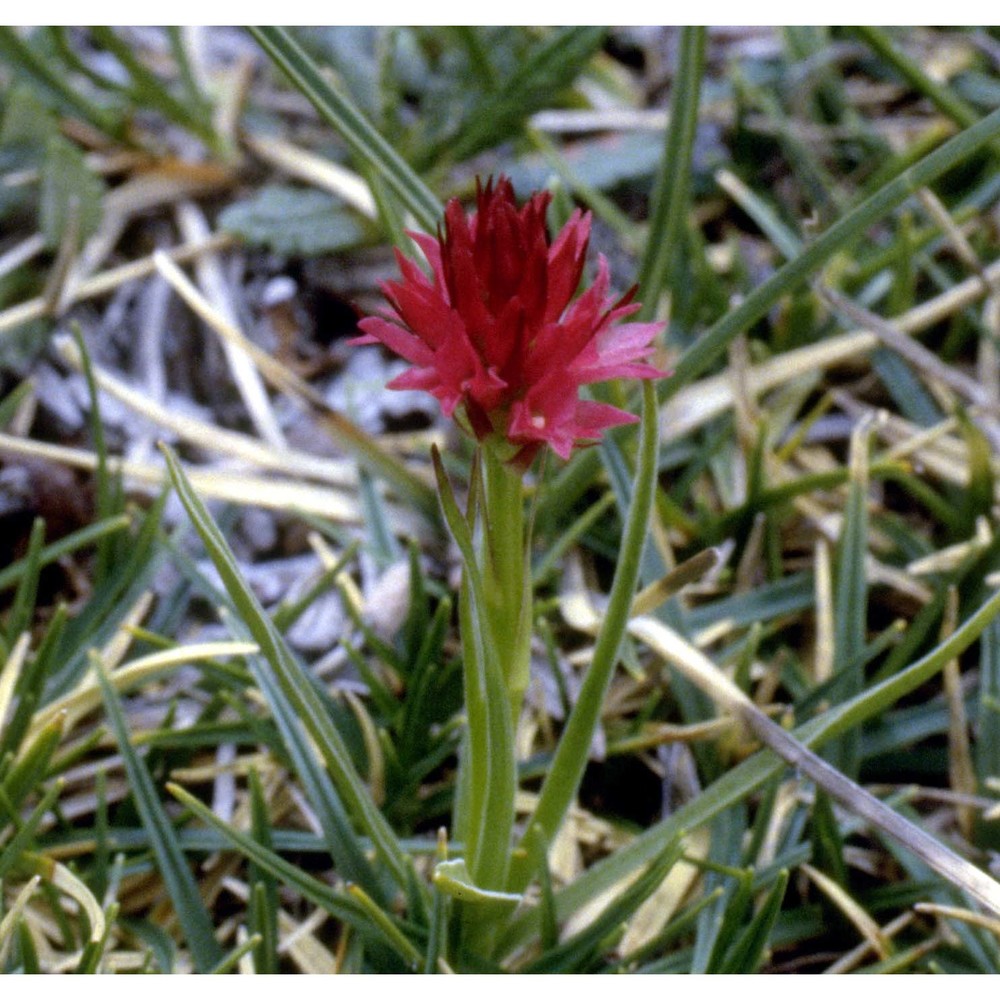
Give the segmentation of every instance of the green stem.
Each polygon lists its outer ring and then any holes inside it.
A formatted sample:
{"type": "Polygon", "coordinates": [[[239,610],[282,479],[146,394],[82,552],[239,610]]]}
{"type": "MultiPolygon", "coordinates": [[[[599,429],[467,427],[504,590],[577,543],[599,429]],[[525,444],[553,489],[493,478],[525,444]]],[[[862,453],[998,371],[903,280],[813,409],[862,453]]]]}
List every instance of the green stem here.
{"type": "MultiPolygon", "coordinates": [[[[481,452],[471,488],[470,514],[464,526],[458,524],[454,510],[445,512],[466,561],[460,605],[467,726],[462,756],[455,824],[466,841],[466,863],[474,884],[483,890],[501,890],[506,885],[510,863],[517,782],[514,734],[528,677],[531,619],[531,588],[526,556],[523,481],[521,472],[507,465],[489,444],[481,452]],[[475,512],[480,503],[477,531],[475,512]]],[[[461,907],[465,946],[485,956],[492,952],[504,912],[472,902],[461,907]]]]}
{"type": "MultiPolygon", "coordinates": [[[[470,492],[469,514],[461,514],[436,449],[431,449],[444,517],[462,554],[464,566],[459,608],[463,658],[467,729],[463,743],[455,821],[465,841],[465,861],[474,887],[487,891],[504,889],[509,871],[517,778],[509,676],[515,675],[519,645],[509,639],[526,619],[530,625],[530,609],[524,612],[523,583],[519,599],[512,596],[510,578],[517,578],[517,562],[509,550],[508,534],[517,536],[512,550],[520,557],[524,581],[523,515],[521,485],[494,455],[477,457],[470,492]]],[[[466,946],[483,954],[491,953],[498,929],[497,912],[471,902],[461,908],[466,946]]]]}
{"type": "Polygon", "coordinates": [[[504,463],[494,449],[486,447],[483,451],[485,503],[481,558],[481,571],[485,582],[489,630],[493,637],[510,703],[512,723],[515,729],[528,679],[529,669],[531,614],[531,591],[526,570],[523,477],[519,470],[504,463]]]}

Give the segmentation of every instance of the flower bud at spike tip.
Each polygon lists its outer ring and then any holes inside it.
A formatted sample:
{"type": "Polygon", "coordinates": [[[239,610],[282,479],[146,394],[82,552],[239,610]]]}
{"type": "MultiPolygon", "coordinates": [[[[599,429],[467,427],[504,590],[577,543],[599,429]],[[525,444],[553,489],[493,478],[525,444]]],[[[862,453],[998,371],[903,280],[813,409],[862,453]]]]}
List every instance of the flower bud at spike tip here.
{"type": "Polygon", "coordinates": [[[459,408],[477,438],[509,441],[510,460],[524,469],[545,444],[565,460],[576,446],[594,443],[607,428],[636,421],[637,417],[612,406],[579,399],[579,387],[618,378],[659,378],[667,374],[645,363],[662,323],[621,323],[639,309],[633,289],[618,301],[608,295],[609,273],[606,259],[600,255],[596,281],[574,300],[584,266],[591,225],[591,215],[577,209],[551,244],[544,221],[551,194],[537,191],[519,210],[509,178],[477,185],[477,210],[467,217],[457,198],[446,206],[443,231],[436,238],[422,233],[410,233],[430,264],[431,276],[397,250],[402,279],[380,285],[391,306],[382,316],[362,319],[356,344],[381,343],[414,366],[388,384],[392,389],[421,389],[434,394],[449,417],[459,408]]]}

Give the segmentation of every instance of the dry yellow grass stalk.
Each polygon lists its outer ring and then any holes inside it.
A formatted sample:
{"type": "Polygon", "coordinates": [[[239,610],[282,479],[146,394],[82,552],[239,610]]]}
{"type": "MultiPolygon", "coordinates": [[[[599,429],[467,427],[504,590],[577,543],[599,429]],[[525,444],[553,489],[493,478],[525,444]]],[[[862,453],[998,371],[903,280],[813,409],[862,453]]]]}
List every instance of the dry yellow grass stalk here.
{"type": "MultiPolygon", "coordinates": [[[[185,471],[197,492],[208,500],[217,500],[287,512],[296,509],[342,522],[356,523],[362,518],[357,500],[333,489],[282,479],[269,479],[241,472],[188,466],[185,471]]],[[[96,455],[86,450],[42,443],[0,434],[0,451],[33,456],[83,469],[94,470],[98,464],[96,455]]],[[[120,474],[132,483],[159,490],[170,480],[162,466],[150,463],[129,461],[109,456],[108,467],[112,475],[120,474]]],[[[417,518],[399,511],[401,530],[412,530],[415,538],[425,533],[417,518]]]]}
{"type": "MultiPolygon", "coordinates": [[[[354,463],[326,458],[288,448],[275,448],[248,435],[220,427],[169,409],[153,401],[144,393],[131,387],[99,366],[92,365],[94,376],[99,387],[144,418],[174,433],[183,440],[198,447],[250,463],[265,470],[279,472],[291,477],[316,479],[338,487],[354,487],[358,481],[354,463]]],[[[78,371],[82,371],[82,360],[76,343],[70,337],[62,336],[55,339],[54,345],[62,358],[78,371]]]]}
{"type": "Polygon", "coordinates": [[[802,864],[800,868],[820,890],[854,926],[865,940],[869,948],[875,952],[881,960],[888,958],[891,952],[891,944],[879,926],[841,885],[809,864],[802,864]]]}
{"type": "Polygon", "coordinates": [[[335,162],[312,152],[307,151],[282,138],[275,136],[252,135],[248,133],[243,138],[244,145],[265,162],[295,178],[332,193],[366,217],[375,220],[378,216],[378,209],[367,183],[357,174],[335,162]]]}
{"type": "Polygon", "coordinates": [[[16,640],[0,671],[0,729],[4,724],[16,684],[27,657],[30,643],[30,636],[29,632],[24,632],[16,640]]]}
{"type": "MultiPolygon", "coordinates": [[[[840,365],[855,363],[879,344],[879,338],[867,330],[856,330],[815,344],[783,353],[763,363],[751,367],[746,374],[748,390],[757,394],[773,389],[798,377],[840,365]]],[[[683,437],[735,405],[731,374],[727,371],[686,386],[664,408],[661,415],[661,435],[664,443],[683,437]]],[[[985,296],[983,279],[974,275],[945,292],[896,318],[892,325],[908,334],[917,334],[985,296]]],[[[1000,260],[987,267],[985,274],[989,281],[1000,280],[1000,260]]]]}
{"type": "MultiPolygon", "coordinates": [[[[81,282],[70,290],[67,298],[62,305],[67,308],[71,305],[107,294],[130,281],[139,280],[156,272],[153,254],[100,273],[81,282]]],[[[43,318],[49,313],[49,303],[44,296],[38,296],[0,312],[0,336],[29,322],[43,318]]],[[[216,234],[206,240],[185,244],[161,252],[171,261],[184,262],[195,259],[201,254],[231,246],[235,240],[227,234],[216,234]]]]}
{"type": "MultiPolygon", "coordinates": [[[[218,658],[253,655],[259,648],[253,643],[235,642],[199,643],[161,651],[140,657],[107,674],[108,682],[121,694],[156,676],[183,666],[218,658]]],[[[30,732],[36,732],[63,712],[67,715],[66,729],[71,728],[75,720],[98,707],[102,702],[101,691],[96,677],[91,670],[74,690],[46,706],[33,717],[30,732]]]]}
{"type": "MultiPolygon", "coordinates": [[[[250,342],[241,333],[239,339],[224,339],[222,344],[225,357],[234,381],[253,424],[261,438],[273,447],[282,448],[286,446],[286,440],[277,420],[260,374],[255,366],[255,360],[242,345],[250,342]]],[[[238,331],[239,327],[233,295],[224,276],[217,253],[209,252],[195,259],[194,266],[197,281],[203,294],[228,327],[238,331]]],[[[207,239],[211,233],[207,220],[198,206],[188,200],[177,205],[176,214],[179,227],[185,239],[190,241],[207,239]]]]}
{"type": "Polygon", "coordinates": [[[981,927],[988,930],[1000,939],[1000,920],[980,913],[963,908],[926,902],[922,902],[914,905],[915,912],[932,914],[943,917],[960,920],[971,925],[981,927]]]}

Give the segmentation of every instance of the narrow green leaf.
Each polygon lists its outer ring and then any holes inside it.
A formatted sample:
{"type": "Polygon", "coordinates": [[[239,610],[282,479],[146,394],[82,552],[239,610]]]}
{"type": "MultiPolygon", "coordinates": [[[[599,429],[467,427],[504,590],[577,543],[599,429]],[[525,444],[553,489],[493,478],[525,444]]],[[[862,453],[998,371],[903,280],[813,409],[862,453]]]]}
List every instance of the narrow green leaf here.
{"type": "Polygon", "coordinates": [[[655,387],[648,381],[643,383],[643,411],[637,477],[606,613],[597,639],[591,664],[584,678],[579,695],[562,733],[549,771],[542,786],[538,802],[515,856],[508,887],[521,892],[530,879],[537,864],[536,857],[539,832],[549,843],[553,840],[578,790],[607,689],[620,654],[636,588],[655,490],[658,446],[658,418],[655,387]]]}
{"type": "Polygon", "coordinates": [[[831,799],[828,793],[817,787],[812,812],[812,841],[813,845],[812,862],[816,867],[828,874],[842,886],[847,887],[847,870],[843,855],[843,836],[834,813],[831,799]]]}
{"type": "Polygon", "coordinates": [[[666,131],[664,150],[655,179],[647,239],[639,271],[643,305],[640,316],[644,321],[654,318],[662,292],[679,278],[679,263],[686,248],[686,242],[681,236],[688,212],[692,155],[697,124],[701,81],[705,61],[706,27],[687,26],[681,29],[678,67],[673,81],[669,126],[666,131]]]}
{"type": "Polygon", "coordinates": [[[231,550],[201,501],[195,493],[174,454],[164,446],[163,450],[171,477],[180,498],[239,613],[270,667],[275,680],[313,739],[339,792],[348,808],[374,843],[377,851],[401,888],[406,886],[409,862],[395,834],[372,800],[369,791],[352,763],[349,752],[311,681],[305,676],[269,617],[241,575],[231,550]]]}
{"type": "Polygon", "coordinates": [[[717,902],[707,907],[698,920],[690,969],[692,974],[715,973],[718,969],[725,951],[750,911],[753,897],[753,869],[736,867],[740,862],[742,843],[747,823],[747,812],[743,803],[735,803],[713,817],[709,827],[709,854],[706,859],[696,862],[696,866],[705,870],[704,881],[705,890],[710,893],[719,886],[723,890],[717,902]]]}
{"type": "Polygon", "coordinates": [[[4,879],[10,870],[17,865],[23,852],[31,846],[37,829],[60,795],[63,787],[62,781],[56,781],[47,789],[29,815],[24,820],[17,831],[7,842],[0,851],[0,880],[4,879]]]}
{"type": "Polygon", "coordinates": [[[423,957],[417,948],[402,932],[387,913],[381,908],[358,885],[351,885],[347,887],[347,894],[356,902],[369,917],[374,925],[380,929],[386,940],[407,965],[411,972],[415,972],[419,969],[423,957]]]}
{"type": "Polygon", "coordinates": [[[176,64],[185,95],[184,105],[191,108],[197,108],[199,120],[212,121],[212,103],[201,87],[190,59],[181,28],[177,26],[168,26],[166,30],[172,55],[176,64]]]}
{"type": "MultiPolygon", "coordinates": [[[[655,962],[648,965],[639,964],[647,962],[654,956],[663,952],[665,947],[681,936],[687,934],[695,924],[705,908],[714,904],[722,893],[722,888],[717,888],[686,908],[676,917],[669,922],[657,936],[612,968],[614,972],[622,971],[641,973],[653,973],[659,971],[655,962]]],[[[673,961],[673,955],[666,960],[673,961]]]]}
{"type": "Polygon", "coordinates": [[[21,382],[0,401],[0,431],[4,431],[21,406],[34,392],[34,384],[29,378],[21,382]]]}
{"type": "Polygon", "coordinates": [[[42,168],[39,217],[39,224],[49,249],[55,250],[60,247],[70,227],[75,227],[73,234],[76,240],[76,249],[95,232],[101,221],[104,183],[87,165],[82,152],[72,143],[60,136],[54,136],[48,143],[42,168]]]}
{"type": "MultiPolygon", "coordinates": [[[[39,568],[43,568],[56,562],[62,558],[88,546],[106,536],[114,534],[130,527],[132,519],[127,513],[98,521],[44,547],[39,554],[39,568]]],[[[23,559],[0,570],[0,592],[17,585],[28,570],[27,562],[23,559]]]]}
{"type": "Polygon", "coordinates": [[[513,727],[505,679],[498,658],[498,640],[491,632],[485,585],[471,534],[482,480],[478,458],[473,470],[468,521],[460,512],[437,448],[431,450],[442,508],[451,533],[463,556],[463,574],[459,605],[465,699],[468,723],[460,768],[458,830],[466,846],[465,855],[473,883],[492,892],[505,889],[510,855],[517,778],[513,727]]]}
{"type": "Polygon", "coordinates": [[[70,110],[102,131],[116,138],[122,138],[122,127],[116,116],[87,99],[59,72],[58,68],[50,65],[38,55],[29,43],[20,37],[17,30],[12,27],[2,27],[0,31],[0,58],[29,78],[61,106],[70,110]]]}
{"type": "Polygon", "coordinates": [[[63,718],[55,718],[42,728],[34,740],[18,758],[0,783],[0,791],[3,795],[5,804],[17,810],[38,786],[47,774],[53,756],[62,738],[63,718]]]}
{"type": "Polygon", "coordinates": [[[183,101],[175,97],[162,79],[158,78],[137,55],[135,51],[111,26],[94,26],[90,30],[98,45],[111,53],[130,76],[129,94],[136,103],[154,108],[168,119],[188,129],[205,141],[213,151],[220,152],[221,141],[214,131],[211,119],[211,107],[203,100],[183,101]]]}
{"type": "Polygon", "coordinates": [[[404,760],[412,759],[426,742],[429,726],[434,725],[436,707],[433,702],[441,677],[442,648],[451,618],[452,602],[446,598],[439,602],[434,617],[425,630],[424,641],[419,649],[409,676],[407,693],[402,706],[402,721],[399,727],[398,747],[400,758],[404,760]]]}
{"type": "Polygon", "coordinates": [[[457,900],[479,906],[496,906],[507,908],[512,904],[517,905],[521,900],[521,895],[484,889],[473,882],[464,859],[459,858],[440,862],[434,868],[433,879],[436,888],[457,900]]]}
{"type": "Polygon", "coordinates": [[[59,643],[68,617],[66,604],[59,603],[33,656],[25,666],[15,686],[16,703],[0,732],[0,762],[8,754],[15,755],[20,752],[22,740],[28,731],[36,709],[41,701],[44,684],[53,666],[53,654],[59,643]]]}
{"type": "Polygon", "coordinates": [[[978,738],[975,745],[975,758],[980,781],[1000,775],[1000,620],[994,620],[982,635],[978,705],[978,738]]]}
{"type": "MultiPolygon", "coordinates": [[[[92,442],[97,460],[95,476],[98,518],[104,519],[121,512],[114,509],[114,495],[120,495],[120,484],[117,490],[108,465],[108,453],[100,405],[100,397],[89,352],[79,324],[74,322],[72,329],[89,395],[89,420],[92,442]]],[[[98,584],[106,578],[112,558],[111,544],[115,536],[106,534],[98,541],[97,564],[94,577],[98,584]]]]}
{"type": "Polygon", "coordinates": [[[79,975],[89,975],[96,974],[99,970],[100,964],[111,941],[111,936],[120,908],[117,903],[111,903],[104,911],[104,932],[98,940],[88,942],[83,949],[75,973],[79,975]]]}
{"type": "Polygon", "coordinates": [[[373,166],[404,205],[411,211],[421,228],[430,233],[435,231],[444,210],[438,200],[385,138],[381,135],[347,96],[334,90],[311,59],[283,28],[277,27],[250,27],[249,31],[276,65],[280,67],[292,82],[314,105],[322,117],[340,133],[355,155],[373,166]]]}
{"type": "Polygon", "coordinates": [[[392,529],[391,518],[377,485],[372,476],[362,467],[358,474],[364,522],[369,538],[369,548],[381,570],[401,560],[403,553],[392,529]]]}
{"type": "MultiPolygon", "coordinates": [[[[283,748],[288,754],[321,826],[328,849],[338,871],[344,878],[359,883],[381,899],[384,893],[382,882],[368,858],[366,849],[358,835],[342,800],[326,768],[317,755],[315,742],[310,739],[297,710],[265,658],[259,656],[248,658],[248,666],[270,710],[281,737],[283,748]]],[[[248,637],[252,634],[244,621],[224,610],[222,617],[234,635],[248,637]]]]}
{"type": "Polygon", "coordinates": [[[166,789],[198,818],[221,833],[225,840],[260,867],[316,905],[369,938],[384,941],[382,929],[374,924],[369,913],[355,899],[315,878],[262,845],[252,837],[236,829],[222,820],[201,802],[181,787],[170,782],[166,789]]]}
{"type": "MultiPolygon", "coordinates": [[[[258,936],[258,943],[254,950],[254,967],[257,974],[277,973],[280,969],[277,948],[279,939],[278,910],[279,906],[277,882],[268,872],[252,863],[249,879],[251,890],[249,930],[258,936]]],[[[248,784],[250,792],[252,833],[255,839],[268,850],[273,850],[273,840],[270,819],[262,785],[256,769],[251,769],[248,784]]]]}
{"type": "Polygon", "coordinates": [[[166,811],[160,801],[146,764],[134,749],[118,695],[105,676],[103,665],[97,659],[93,665],[100,685],[108,719],[122,755],[133,799],[147,833],[162,877],[189,947],[196,968],[202,972],[210,971],[222,958],[222,951],[216,939],[212,922],[166,811]]]}
{"type": "Polygon", "coordinates": [[[760,909],[753,917],[748,925],[732,944],[718,970],[722,974],[749,974],[757,972],[764,957],[769,937],[780,911],[789,878],[788,870],[782,870],[760,909]]]}
{"type": "Polygon", "coordinates": [[[802,242],[779,216],[775,208],[761,195],[733,174],[726,171],[716,174],[716,180],[725,191],[756,224],[786,260],[794,258],[801,252],[802,242]]]}
{"type": "Polygon", "coordinates": [[[451,141],[446,149],[438,151],[459,162],[503,141],[516,133],[531,114],[549,105],[581,72],[589,58],[601,45],[607,29],[601,27],[571,27],[555,31],[552,36],[534,47],[512,75],[480,100],[461,133],[451,141]]]}
{"type": "Polygon", "coordinates": [[[21,918],[18,923],[18,946],[20,950],[23,973],[29,975],[41,974],[41,968],[35,943],[30,929],[26,920],[21,918]]]}
{"type": "Polygon", "coordinates": [[[971,420],[965,411],[959,408],[956,414],[967,451],[968,480],[963,491],[965,530],[968,535],[974,534],[978,517],[989,517],[994,505],[995,489],[995,473],[993,463],[993,449],[982,430],[971,420]]]}
{"type": "Polygon", "coordinates": [[[481,576],[475,554],[471,530],[458,504],[436,445],[432,445],[431,454],[438,490],[438,495],[448,528],[462,555],[464,567],[467,567],[472,581],[482,600],[483,586],[481,576]]]}
{"type": "Polygon", "coordinates": [[[120,549],[112,571],[94,590],[82,611],[68,621],[58,648],[53,652],[53,669],[46,686],[46,697],[53,698],[63,694],[73,687],[88,668],[86,655],[89,648],[104,645],[119,628],[123,617],[147,586],[165,556],[159,546],[159,529],[168,494],[165,490],[140,517],[139,527],[128,546],[120,549]]]}
{"type": "Polygon", "coordinates": [[[348,545],[331,567],[323,572],[302,596],[293,601],[283,601],[274,612],[272,616],[275,627],[283,633],[288,631],[308,608],[335,583],[336,579],[356,556],[360,543],[356,541],[348,545]]]}
{"type": "Polygon", "coordinates": [[[262,940],[261,935],[256,933],[251,935],[242,943],[233,948],[213,969],[209,970],[210,974],[217,975],[226,974],[236,967],[240,959],[246,954],[258,948],[262,940]]]}
{"type": "MultiPolygon", "coordinates": [[[[859,694],[864,686],[863,652],[867,637],[867,604],[868,594],[866,564],[868,551],[869,533],[867,506],[869,434],[860,430],[852,436],[850,460],[851,476],[838,551],[835,602],[835,645],[834,676],[838,679],[836,685],[837,700],[846,700],[859,694]]],[[[857,778],[860,761],[860,736],[856,730],[839,738],[830,748],[830,761],[851,778],[857,778]]]]}
{"type": "Polygon", "coordinates": [[[438,972],[442,961],[447,962],[446,947],[449,934],[449,920],[451,908],[451,900],[448,894],[436,889],[432,905],[430,924],[426,954],[423,968],[424,974],[433,974],[438,972]]]}
{"type": "Polygon", "coordinates": [[[961,127],[968,128],[975,124],[978,119],[977,112],[945,84],[933,78],[896,46],[882,28],[871,26],[857,26],[850,30],[860,38],[885,62],[889,63],[906,81],[913,89],[922,94],[961,127]]]}
{"type": "MultiPolygon", "coordinates": [[[[19,82],[5,92],[2,121],[0,121],[0,146],[17,147],[27,150],[40,158],[49,140],[59,134],[58,121],[39,95],[38,89],[30,83],[19,82]]],[[[0,31],[0,38],[7,33],[0,31]]]]}
{"type": "MultiPolygon", "coordinates": [[[[26,884],[22,887],[0,921],[0,965],[5,973],[10,970],[10,965],[7,961],[8,950],[14,941],[13,934],[16,928],[23,928],[24,922],[22,914],[27,904],[39,887],[40,877],[36,875],[26,884]]],[[[36,964],[37,958],[32,947],[31,952],[36,964]]],[[[22,959],[27,972],[28,960],[22,959]]],[[[20,936],[24,936],[23,930],[20,936]]]]}
{"type": "Polygon", "coordinates": [[[557,946],[559,937],[559,930],[556,910],[554,889],[549,864],[549,846],[540,833],[542,838],[539,842],[538,857],[538,881],[540,894],[539,907],[541,917],[540,928],[540,944],[544,954],[557,946]]]}
{"type": "Polygon", "coordinates": [[[24,558],[24,571],[10,608],[8,614],[5,632],[8,645],[12,645],[21,633],[31,627],[34,617],[45,532],[45,520],[37,517],[33,523],[29,538],[28,550],[24,558]]]}
{"type": "Polygon", "coordinates": [[[547,581],[549,576],[557,572],[565,555],[600,519],[615,504],[615,495],[608,491],[563,531],[561,535],[548,547],[533,571],[533,581],[535,588],[547,581]]]}
{"type": "Polygon", "coordinates": [[[682,854],[682,834],[668,843],[642,874],[605,907],[597,918],[581,931],[551,949],[522,971],[529,973],[566,973],[581,971],[578,964],[590,955],[601,942],[632,917],[649,896],[660,886],[682,854]]]}

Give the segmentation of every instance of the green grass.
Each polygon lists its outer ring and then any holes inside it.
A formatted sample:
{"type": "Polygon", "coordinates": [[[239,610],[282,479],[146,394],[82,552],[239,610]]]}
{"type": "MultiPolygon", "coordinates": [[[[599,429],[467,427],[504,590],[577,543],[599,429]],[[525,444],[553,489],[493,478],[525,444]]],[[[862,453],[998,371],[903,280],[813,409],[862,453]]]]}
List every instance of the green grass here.
{"type": "MultiPolygon", "coordinates": [[[[787,29],[760,44],[695,28],[648,35],[614,29],[432,28],[296,30],[256,28],[228,40],[258,60],[246,89],[185,32],[75,29],[0,30],[0,697],[0,968],[5,972],[553,972],[1000,972],[988,863],[1000,845],[1000,669],[998,495],[999,84],[983,29],[787,29]],[[466,749],[461,686],[497,673],[471,627],[479,582],[458,593],[448,531],[467,550],[476,543],[465,509],[472,448],[439,425],[367,433],[352,408],[332,414],[321,381],[344,364],[351,320],[314,331],[310,307],[341,295],[370,310],[408,227],[435,232],[446,199],[471,195],[477,173],[553,189],[552,223],[585,205],[620,290],[641,279],[642,318],[667,320],[657,359],[674,374],[643,394],[613,383],[594,395],[645,417],[564,464],[550,457],[533,476],[534,671],[518,733],[466,749]],[[273,337],[263,405],[295,414],[295,435],[252,475],[310,489],[304,509],[270,502],[264,484],[235,497],[204,472],[210,457],[255,426],[207,329],[174,301],[158,358],[169,389],[199,406],[203,424],[158,453],[145,442],[146,488],[116,462],[137,431],[99,385],[144,374],[127,323],[155,321],[152,247],[176,239],[176,207],[194,197],[212,223],[233,205],[253,223],[226,252],[250,279],[230,286],[244,333],[273,337]],[[331,257],[289,262],[272,251],[275,224],[318,226],[314,217],[254,215],[256,191],[278,182],[292,201],[319,186],[352,221],[331,257]],[[500,855],[507,820],[477,831],[468,858],[452,824],[460,752],[488,763],[518,757],[494,803],[503,815],[519,790],[510,873],[500,855]],[[76,330],[86,414],[74,430],[59,423],[45,397],[50,332],[76,330]],[[263,599],[242,513],[265,508],[280,556],[316,555],[310,576],[263,599]],[[291,335],[255,289],[256,276],[290,273],[300,282],[291,335]],[[930,353],[898,352],[890,333],[858,338],[842,317],[860,307],[917,337],[930,353]],[[97,275],[133,260],[140,274],[86,292],[66,275],[107,236],[97,275]],[[318,613],[343,622],[331,651],[297,647],[294,631],[318,613]],[[68,486],[46,444],[76,448],[90,463],[68,486]],[[282,164],[239,144],[245,134],[285,141],[282,164]],[[324,433],[341,465],[305,461],[324,433]],[[649,621],[627,627],[637,591],[649,621]],[[159,169],[171,182],[144,203],[159,169]],[[434,472],[450,489],[435,509],[434,472]],[[325,516],[335,500],[357,516],[325,516]]],[[[466,710],[495,722],[487,688],[466,710]]]]}

